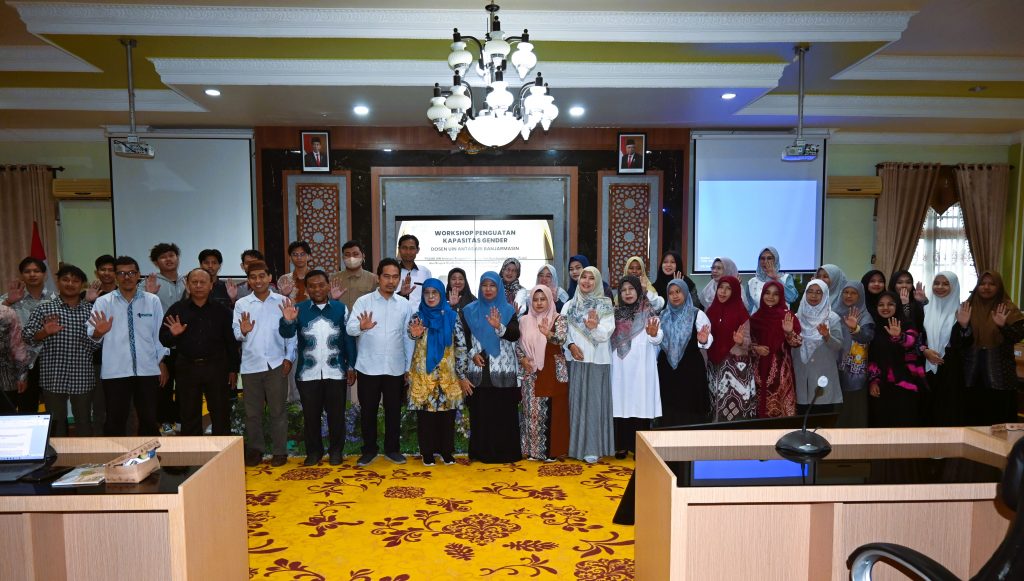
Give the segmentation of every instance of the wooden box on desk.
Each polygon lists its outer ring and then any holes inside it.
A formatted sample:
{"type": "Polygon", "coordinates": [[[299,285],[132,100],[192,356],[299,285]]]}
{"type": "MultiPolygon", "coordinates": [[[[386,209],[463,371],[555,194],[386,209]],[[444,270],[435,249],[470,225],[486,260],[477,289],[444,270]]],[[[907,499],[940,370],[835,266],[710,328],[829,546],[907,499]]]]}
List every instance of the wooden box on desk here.
{"type": "Polygon", "coordinates": [[[155,454],[145,461],[139,463],[125,466],[125,462],[144,454],[150,453],[159,447],[159,442],[154,440],[121,455],[105,464],[104,472],[106,482],[116,484],[139,483],[160,467],[159,460],[155,454]]]}

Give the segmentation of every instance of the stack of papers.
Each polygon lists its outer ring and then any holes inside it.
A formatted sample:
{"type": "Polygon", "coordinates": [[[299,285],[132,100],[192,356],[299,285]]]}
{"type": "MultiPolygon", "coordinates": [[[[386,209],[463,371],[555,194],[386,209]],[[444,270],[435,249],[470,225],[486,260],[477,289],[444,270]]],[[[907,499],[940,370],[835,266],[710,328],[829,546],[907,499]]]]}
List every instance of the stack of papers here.
{"type": "Polygon", "coordinates": [[[85,464],[79,466],[52,483],[52,487],[66,487],[89,486],[99,485],[105,481],[104,464],[85,464]]]}

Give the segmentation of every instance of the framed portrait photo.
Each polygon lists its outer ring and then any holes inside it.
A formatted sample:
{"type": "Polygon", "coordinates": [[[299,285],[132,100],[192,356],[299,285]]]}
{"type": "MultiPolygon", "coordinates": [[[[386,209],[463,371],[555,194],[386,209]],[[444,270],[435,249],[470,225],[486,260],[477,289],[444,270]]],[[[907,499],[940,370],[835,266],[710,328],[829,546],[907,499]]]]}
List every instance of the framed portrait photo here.
{"type": "Polygon", "coordinates": [[[617,142],[618,160],[618,174],[645,174],[646,133],[619,133],[617,142]]]}
{"type": "Polygon", "coordinates": [[[301,136],[303,161],[302,166],[303,172],[315,172],[330,173],[330,160],[329,133],[325,131],[302,131],[301,136]]]}

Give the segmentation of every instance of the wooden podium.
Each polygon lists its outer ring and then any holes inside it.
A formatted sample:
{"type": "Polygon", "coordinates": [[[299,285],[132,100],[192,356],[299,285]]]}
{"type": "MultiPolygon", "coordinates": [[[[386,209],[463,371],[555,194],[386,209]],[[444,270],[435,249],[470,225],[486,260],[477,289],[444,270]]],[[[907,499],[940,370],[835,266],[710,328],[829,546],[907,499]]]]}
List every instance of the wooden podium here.
{"type": "MultiPolygon", "coordinates": [[[[775,459],[774,442],[789,430],[657,431],[638,433],[636,461],[636,571],[638,580],[730,581],[739,579],[839,581],[850,579],[846,559],[855,548],[867,542],[897,542],[925,553],[965,580],[980,569],[1005,536],[1012,514],[996,502],[997,484],[991,481],[948,484],[842,484],[782,486],[678,487],[676,475],[666,462],[698,460],[775,459]]],[[[906,429],[835,429],[819,431],[832,443],[833,451],[826,460],[897,458],[911,446],[929,459],[928,446],[960,449],[957,455],[1002,468],[1013,441],[980,428],[910,428],[906,429]]],[[[888,564],[875,566],[875,579],[907,579],[888,564]]]]}
{"type": "MultiPolygon", "coordinates": [[[[242,438],[236,436],[159,438],[162,470],[174,470],[175,466],[201,466],[171,493],[149,492],[156,474],[135,489],[107,487],[105,492],[80,488],[68,494],[5,495],[0,485],[0,580],[72,581],[129,579],[148,580],[248,579],[247,532],[242,438]]],[[[58,453],[57,465],[69,466],[105,462],[152,439],[143,437],[119,438],[55,438],[50,441],[58,453]]]]}

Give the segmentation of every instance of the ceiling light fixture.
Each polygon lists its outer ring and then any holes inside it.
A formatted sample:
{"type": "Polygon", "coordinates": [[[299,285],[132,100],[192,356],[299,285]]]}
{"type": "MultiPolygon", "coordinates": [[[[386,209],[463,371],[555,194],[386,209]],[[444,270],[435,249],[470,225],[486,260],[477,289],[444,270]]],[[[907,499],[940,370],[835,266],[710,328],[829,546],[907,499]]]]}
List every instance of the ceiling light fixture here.
{"type": "Polygon", "coordinates": [[[582,116],[585,112],[584,107],[580,106],[574,106],[569,109],[569,114],[574,117],[578,117],[582,116]]]}
{"type": "Polygon", "coordinates": [[[218,90],[214,88],[208,88],[203,92],[207,95],[213,97],[217,97],[221,95],[221,91],[218,90]]]}
{"type": "Polygon", "coordinates": [[[721,99],[726,100],[730,100],[734,99],[737,95],[734,93],[728,92],[721,94],[721,99]]]}
{"type": "Polygon", "coordinates": [[[439,132],[447,133],[454,142],[464,126],[475,141],[483,145],[494,147],[506,145],[520,135],[526,140],[539,123],[545,132],[558,114],[558,110],[539,71],[533,81],[525,82],[518,90],[518,100],[504,78],[509,60],[519,77],[523,81],[538,62],[526,29],[521,36],[506,36],[502,30],[498,16],[499,6],[492,2],[485,7],[488,12],[488,31],[483,42],[473,36],[463,35],[455,27],[448,64],[454,74],[452,86],[445,91],[436,83],[427,116],[439,132]],[[481,108],[475,109],[472,88],[465,78],[471,69],[485,82],[486,92],[481,108]],[[475,52],[467,51],[467,40],[475,45],[475,52]]]}
{"type": "Polygon", "coordinates": [[[368,107],[363,105],[358,105],[353,108],[353,111],[356,115],[363,116],[367,115],[370,111],[368,107]]]}

